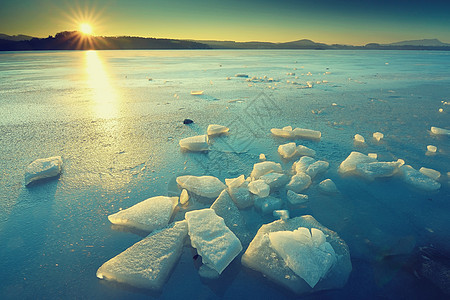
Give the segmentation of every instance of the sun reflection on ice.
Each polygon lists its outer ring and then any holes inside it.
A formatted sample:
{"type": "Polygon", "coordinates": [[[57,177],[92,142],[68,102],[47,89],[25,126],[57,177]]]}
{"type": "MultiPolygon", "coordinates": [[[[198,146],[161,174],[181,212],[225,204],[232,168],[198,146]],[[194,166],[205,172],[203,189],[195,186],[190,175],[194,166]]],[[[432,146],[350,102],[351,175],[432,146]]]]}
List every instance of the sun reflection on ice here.
{"type": "Polygon", "coordinates": [[[93,111],[96,117],[104,119],[112,119],[118,116],[118,98],[115,90],[110,81],[108,74],[105,70],[104,65],[97,51],[92,50],[86,51],[85,60],[87,79],[89,85],[93,92],[93,111]]]}

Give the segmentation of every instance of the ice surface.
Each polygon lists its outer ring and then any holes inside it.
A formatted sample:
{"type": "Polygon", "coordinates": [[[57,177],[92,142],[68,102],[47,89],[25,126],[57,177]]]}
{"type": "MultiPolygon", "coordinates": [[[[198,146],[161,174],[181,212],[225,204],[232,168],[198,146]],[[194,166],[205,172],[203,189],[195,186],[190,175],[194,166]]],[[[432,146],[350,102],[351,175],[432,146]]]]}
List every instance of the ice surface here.
{"type": "Polygon", "coordinates": [[[268,197],[260,198],[256,198],[254,204],[255,208],[263,214],[267,214],[271,213],[275,210],[281,209],[282,205],[282,201],[281,199],[270,196],[268,197]]]}
{"type": "Polygon", "coordinates": [[[438,180],[441,175],[441,173],[440,172],[433,169],[422,167],[418,171],[425,175],[435,180],[438,180]]]}
{"type": "Polygon", "coordinates": [[[359,152],[351,152],[349,156],[340,164],[339,168],[339,172],[344,173],[355,171],[357,164],[368,163],[376,162],[376,159],[373,158],[363,154],[359,152]]]}
{"type": "Polygon", "coordinates": [[[359,134],[356,134],[354,137],[355,142],[361,143],[365,143],[365,140],[363,136],[359,134]]]}
{"type": "Polygon", "coordinates": [[[254,164],[253,169],[250,176],[254,179],[258,179],[263,175],[267,174],[271,172],[277,172],[281,173],[282,172],[282,168],[280,164],[270,161],[265,161],[258,163],[254,164]]]}
{"type": "Polygon", "coordinates": [[[326,179],[321,182],[320,182],[318,186],[321,191],[327,193],[331,194],[339,192],[334,182],[330,179],[326,179]]]}
{"type": "Polygon", "coordinates": [[[251,193],[260,197],[266,197],[269,195],[270,191],[270,186],[263,180],[261,179],[250,182],[248,185],[248,188],[251,193]]]}
{"type": "Polygon", "coordinates": [[[171,271],[181,255],[182,250],[188,231],[187,221],[182,221],[171,224],[166,228],[155,232],[135,244],[123,252],[103,264],[97,271],[97,277],[101,279],[111,280],[131,285],[140,288],[146,288],[160,291],[170,275],[171,271]]]}
{"type": "Polygon", "coordinates": [[[300,172],[293,176],[290,181],[286,187],[289,190],[291,190],[297,193],[299,193],[307,188],[308,188],[311,183],[311,178],[309,175],[300,172]]]}
{"type": "Polygon", "coordinates": [[[178,197],[157,196],[145,200],[136,204],[131,207],[108,216],[108,220],[113,224],[126,226],[146,231],[151,231],[165,227],[169,222],[173,212],[178,203],[178,197]]]}
{"type": "MultiPolygon", "coordinates": [[[[280,220],[262,226],[259,230],[242,257],[242,262],[244,266],[260,272],[266,277],[298,294],[308,293],[314,291],[339,288],[343,287],[346,283],[352,268],[350,258],[348,246],[336,233],[324,227],[311,216],[303,216],[284,221],[280,220]],[[293,231],[301,227],[309,228],[316,228],[323,232],[327,242],[331,245],[336,254],[336,261],[324,277],[312,289],[308,283],[289,268],[285,261],[271,246],[269,235],[270,232],[293,231]]],[[[314,238],[315,243],[319,243],[324,240],[319,236],[314,238]]]]}
{"type": "Polygon", "coordinates": [[[229,128],[221,125],[214,124],[210,124],[207,129],[207,135],[210,136],[219,135],[225,133],[227,133],[229,130],[229,128]]]}
{"type": "Polygon", "coordinates": [[[296,143],[292,142],[293,143],[289,143],[281,145],[278,148],[278,152],[282,157],[286,159],[290,159],[291,158],[297,154],[297,148],[296,143]]]}
{"type": "Polygon", "coordinates": [[[189,196],[187,190],[185,189],[183,189],[180,195],[180,204],[183,205],[187,204],[189,200],[189,196]]]}
{"type": "Polygon", "coordinates": [[[185,217],[188,223],[188,230],[192,246],[197,249],[198,254],[202,257],[202,262],[219,273],[220,274],[242,250],[242,246],[241,243],[234,233],[225,225],[224,219],[218,216],[213,209],[205,209],[186,212],[185,217]]]}
{"type": "Polygon", "coordinates": [[[259,178],[265,182],[265,183],[269,185],[271,190],[274,189],[280,188],[287,184],[289,180],[288,176],[284,174],[272,172],[264,175],[259,178]]]}
{"type": "Polygon", "coordinates": [[[307,147],[302,145],[298,145],[296,150],[297,150],[298,155],[305,156],[315,156],[316,152],[316,151],[307,147]]]}
{"type": "Polygon", "coordinates": [[[226,225],[239,239],[243,244],[248,244],[250,237],[246,224],[245,220],[238,208],[233,201],[229,194],[227,190],[224,190],[216,200],[211,206],[211,207],[219,217],[223,218],[226,225]]]}
{"type": "Polygon", "coordinates": [[[427,147],[427,151],[431,152],[432,153],[436,153],[437,151],[437,147],[433,145],[428,145],[427,147]]]}
{"type": "Polygon", "coordinates": [[[374,180],[375,178],[384,177],[388,177],[393,176],[404,163],[402,160],[399,160],[395,162],[380,162],[362,163],[358,163],[356,166],[355,173],[370,180],[374,180]]]}
{"type": "Polygon", "coordinates": [[[305,173],[309,166],[315,162],[316,162],[316,160],[308,156],[303,156],[298,161],[293,164],[293,171],[296,173],[305,173]]]}
{"type": "Polygon", "coordinates": [[[274,210],[273,212],[273,216],[282,220],[286,220],[289,219],[289,211],[287,210],[274,210]]]}
{"type": "Polygon", "coordinates": [[[384,138],[384,134],[380,132],[377,132],[373,133],[373,138],[378,141],[379,141],[384,138]]]}
{"type": "Polygon", "coordinates": [[[434,191],[440,189],[441,185],[440,183],[418,171],[409,165],[404,165],[400,167],[400,171],[402,172],[404,180],[409,184],[419,189],[427,191],[434,191]]]}
{"type": "Polygon", "coordinates": [[[329,167],[329,163],[325,161],[317,161],[309,165],[305,172],[308,175],[313,179],[317,174],[325,172],[329,167]]]}
{"type": "Polygon", "coordinates": [[[25,178],[25,185],[27,185],[34,181],[42,179],[49,178],[57,176],[61,173],[62,167],[63,162],[61,156],[55,156],[47,158],[38,159],[29,164],[26,169],[25,178]]]}
{"type": "Polygon", "coordinates": [[[220,194],[226,187],[218,178],[211,176],[198,176],[186,175],[177,177],[176,181],[180,187],[185,189],[199,196],[212,199],[210,198],[216,199],[220,194]]]}
{"type": "Polygon", "coordinates": [[[207,135],[197,135],[199,136],[195,136],[182,139],[179,143],[180,147],[183,149],[191,151],[205,151],[209,150],[208,137],[207,135]]]}
{"type": "Polygon", "coordinates": [[[278,231],[269,233],[270,246],[283,258],[289,268],[302,278],[313,288],[317,284],[319,280],[326,276],[327,273],[337,260],[335,252],[332,246],[327,242],[323,233],[321,230],[314,228],[311,229],[311,234],[309,228],[301,227],[293,231],[278,231]]]}
{"type": "Polygon", "coordinates": [[[292,204],[292,205],[296,205],[304,203],[308,201],[309,199],[308,195],[303,194],[299,194],[294,192],[290,190],[288,190],[287,193],[287,198],[288,202],[292,204]]]}
{"type": "Polygon", "coordinates": [[[450,136],[450,130],[437,127],[431,127],[431,131],[433,134],[440,135],[445,135],[450,136]]]}

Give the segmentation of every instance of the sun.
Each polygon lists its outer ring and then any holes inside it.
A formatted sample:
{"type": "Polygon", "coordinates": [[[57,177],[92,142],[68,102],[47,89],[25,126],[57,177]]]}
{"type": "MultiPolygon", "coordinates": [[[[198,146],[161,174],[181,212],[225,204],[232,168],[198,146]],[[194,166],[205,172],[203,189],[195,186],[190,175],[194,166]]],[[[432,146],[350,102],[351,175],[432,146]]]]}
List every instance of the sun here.
{"type": "Polygon", "coordinates": [[[92,27],[90,24],[86,23],[82,23],[81,25],[80,23],[80,31],[84,34],[90,35],[93,32],[92,27]]]}

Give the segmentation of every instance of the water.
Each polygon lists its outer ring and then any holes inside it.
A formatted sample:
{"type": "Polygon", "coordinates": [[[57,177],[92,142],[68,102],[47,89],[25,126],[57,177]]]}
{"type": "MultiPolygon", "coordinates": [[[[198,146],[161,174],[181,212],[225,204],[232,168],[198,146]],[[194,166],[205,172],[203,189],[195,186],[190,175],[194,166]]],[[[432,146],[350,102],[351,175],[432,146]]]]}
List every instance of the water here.
{"type": "MultiPolygon", "coordinates": [[[[317,151],[316,157],[331,162],[329,171],[314,181],[313,187],[306,191],[310,198],[308,205],[291,211],[291,216],[310,214],[325,226],[337,232],[349,245],[353,269],[345,289],[311,294],[307,299],[342,298],[422,298],[426,296],[443,297],[435,286],[414,276],[414,267],[408,260],[415,247],[433,244],[450,252],[449,194],[450,139],[429,134],[431,125],[450,129],[449,106],[441,102],[450,100],[450,53],[417,51],[243,51],[189,50],[185,51],[124,51],[6,52],[0,54],[0,286],[1,298],[153,298],[170,299],[182,297],[199,299],[249,297],[281,299],[295,296],[240,265],[240,256],[228,268],[218,281],[205,281],[199,278],[192,248],[185,247],[181,258],[162,292],[155,293],[99,280],[94,275],[100,265],[141,239],[142,235],[111,227],[106,216],[150,197],[176,191],[174,180],[179,174],[214,175],[222,180],[250,172],[260,153],[290,169],[292,162],[282,161],[277,152],[277,146],[288,141],[270,136],[270,128],[288,126],[309,128],[322,131],[322,141],[296,141],[317,151]],[[354,177],[341,177],[336,169],[351,151],[376,152],[381,162],[401,158],[418,170],[422,166],[441,171],[441,190],[432,194],[413,189],[397,177],[370,182],[354,177]],[[23,184],[24,167],[36,158],[62,155],[65,168],[60,178],[26,188],[23,184]],[[213,151],[206,154],[180,152],[178,142],[181,138],[204,133],[210,122],[230,126],[230,136],[215,139],[213,151]],[[314,185],[326,178],[331,178],[342,192],[332,197],[319,194],[314,185]],[[233,77],[238,74],[272,78],[277,82],[246,82],[244,78],[233,77]],[[352,138],[357,132],[366,138],[366,146],[354,145],[352,138]],[[385,138],[378,144],[370,136],[377,131],[384,133],[385,138]],[[426,145],[437,145],[437,155],[426,155],[426,145]],[[190,96],[191,90],[204,90],[204,96],[190,96]],[[186,117],[196,122],[190,126],[182,125],[186,117]],[[313,88],[302,88],[307,81],[314,82],[313,88]]],[[[253,231],[275,219],[246,210],[246,215],[253,231]]],[[[174,220],[184,218],[180,210],[174,220]]]]}

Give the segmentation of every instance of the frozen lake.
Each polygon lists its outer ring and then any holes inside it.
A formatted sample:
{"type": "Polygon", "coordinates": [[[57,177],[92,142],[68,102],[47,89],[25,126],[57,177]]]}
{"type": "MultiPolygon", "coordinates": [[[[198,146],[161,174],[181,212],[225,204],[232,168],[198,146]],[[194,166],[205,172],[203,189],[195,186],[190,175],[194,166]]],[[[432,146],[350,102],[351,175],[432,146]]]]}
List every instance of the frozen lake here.
{"type": "MultiPolygon", "coordinates": [[[[200,279],[194,249],[187,246],[162,292],[155,293],[97,279],[96,271],[105,262],[145,237],[145,233],[130,231],[111,225],[106,216],[153,196],[179,193],[174,179],[180,175],[213,175],[221,180],[249,174],[262,153],[289,171],[294,160],[283,160],[276,151],[279,145],[293,141],[316,150],[316,159],[328,161],[330,166],[327,172],[318,176],[304,193],[309,195],[309,202],[290,211],[291,217],[310,214],[322,224],[337,233],[349,246],[353,269],[345,288],[308,295],[304,299],[371,298],[435,298],[444,296],[430,281],[416,278],[413,260],[419,247],[432,245],[450,254],[450,137],[430,133],[431,126],[450,129],[450,53],[434,51],[297,51],[277,50],[263,51],[175,50],[171,51],[92,51],[8,52],[0,54],[0,298],[89,298],[134,299],[149,298],[172,299],[181,298],[204,299],[227,298],[289,299],[296,296],[267,280],[259,273],[243,267],[239,255],[216,281],[200,279]],[[434,192],[424,192],[406,184],[400,175],[371,181],[355,176],[342,176],[337,170],[340,164],[353,151],[377,154],[379,162],[402,159],[417,170],[424,166],[439,171],[441,188],[434,192]],[[32,160],[61,154],[64,162],[63,173],[59,178],[24,187],[24,169],[32,160]],[[212,139],[212,149],[208,154],[182,152],[178,145],[179,139],[205,133],[208,124],[221,124],[230,127],[230,135],[212,139]],[[272,136],[269,129],[289,126],[322,131],[321,141],[283,139],[272,136]],[[316,184],[326,178],[332,178],[340,192],[332,196],[319,193],[316,184]],[[366,140],[365,144],[354,144],[353,136],[360,133],[366,140]],[[385,135],[378,143],[371,136],[378,131],[385,135]],[[427,153],[427,145],[437,146],[436,154],[427,153]],[[194,120],[192,125],[183,125],[185,117],[194,120]],[[192,96],[190,91],[204,91],[202,96],[192,96]],[[234,77],[238,73],[249,77],[234,77]]],[[[253,235],[261,224],[275,221],[271,215],[262,216],[251,208],[243,211],[253,235]]],[[[183,220],[185,209],[175,215],[174,220],[183,220]]],[[[286,202],[286,190],[281,190],[278,195],[286,202]]]]}

